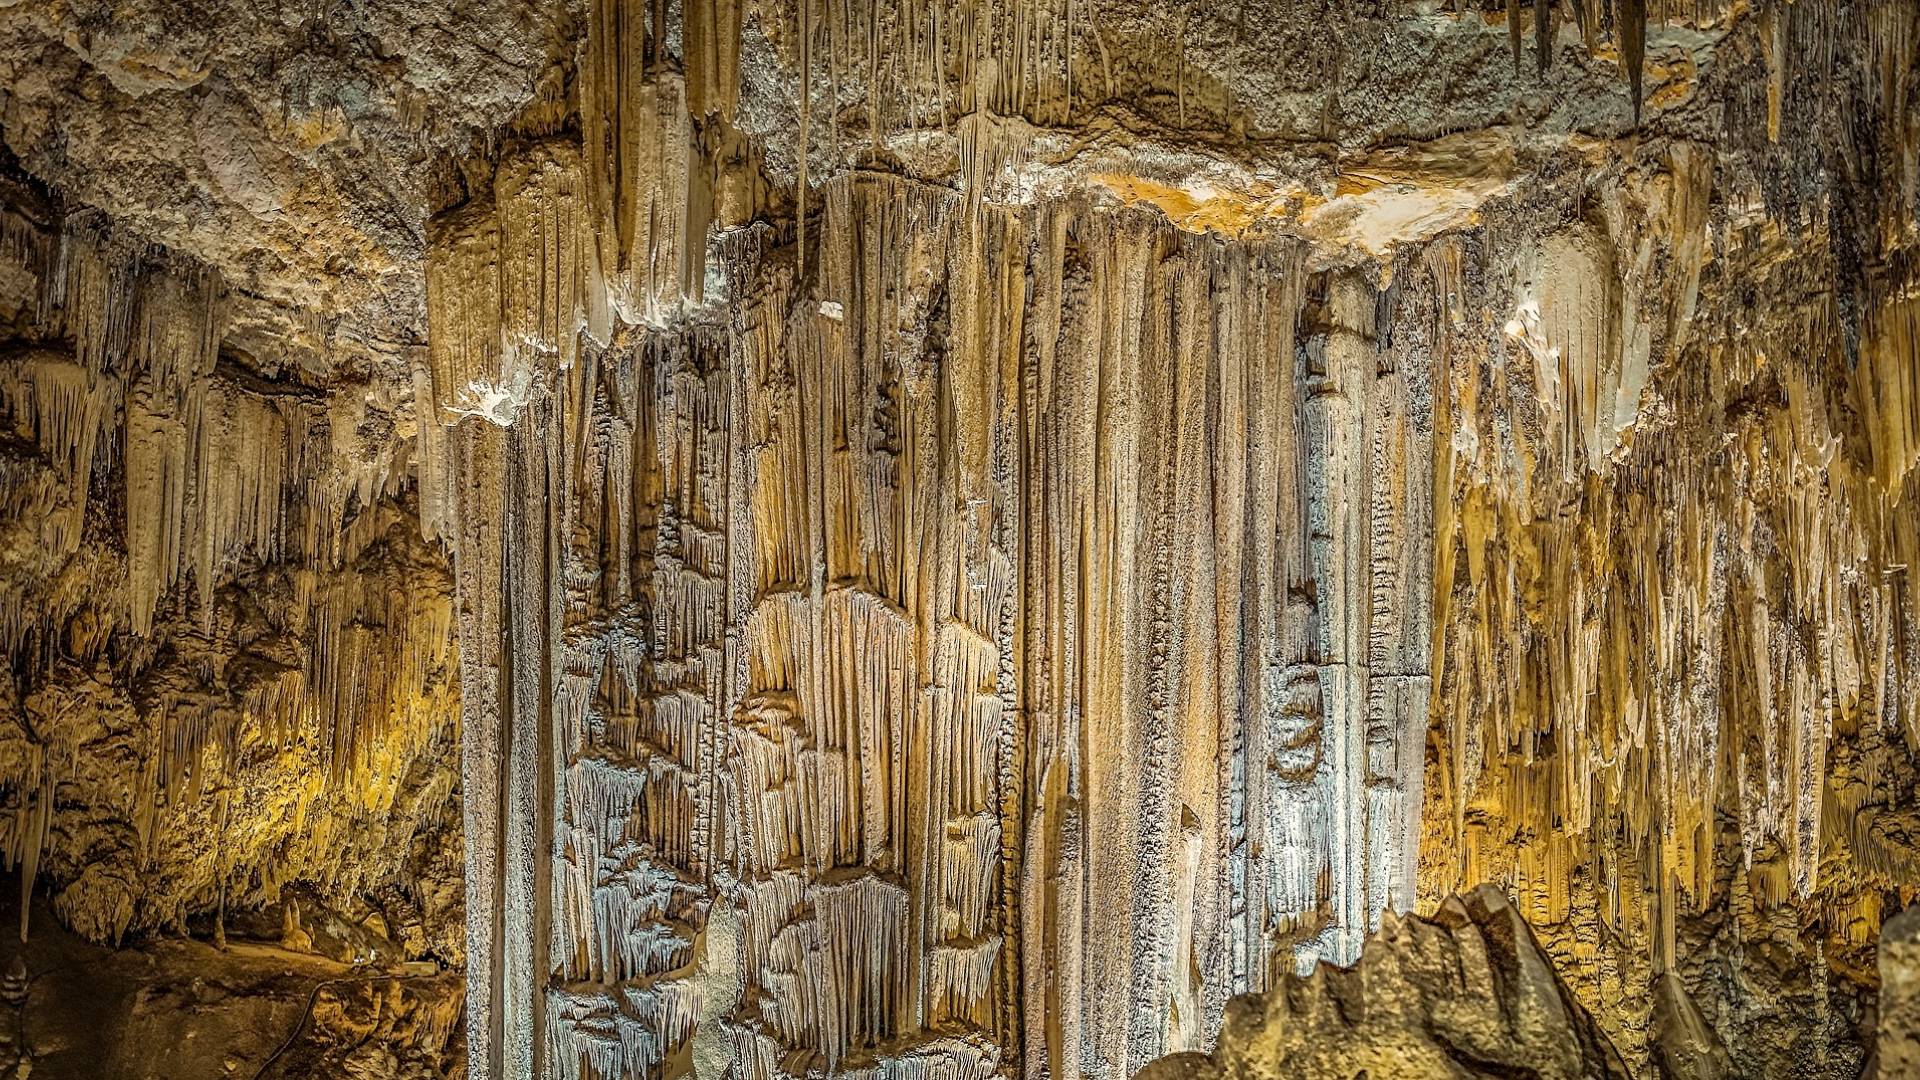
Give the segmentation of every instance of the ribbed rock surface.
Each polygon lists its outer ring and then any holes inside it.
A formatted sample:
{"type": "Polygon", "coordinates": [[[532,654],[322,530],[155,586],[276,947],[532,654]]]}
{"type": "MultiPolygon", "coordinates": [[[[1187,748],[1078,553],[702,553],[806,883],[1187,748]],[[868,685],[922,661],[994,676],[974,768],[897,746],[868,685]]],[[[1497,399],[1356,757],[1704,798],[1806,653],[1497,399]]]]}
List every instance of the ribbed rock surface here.
{"type": "Polygon", "coordinates": [[[748,0],[408,3],[51,0],[0,5],[0,851],[67,926],[94,941],[257,934],[350,962],[463,966],[474,1076],[1117,1080],[1161,1054],[1212,1046],[1231,1000],[1324,960],[1351,962],[1382,918],[1493,881],[1632,1074],[1819,1076],[1856,1071],[1874,1037],[1881,918],[1920,889],[1920,615],[1908,578],[1920,554],[1919,5],[1910,0],[1695,2],[748,0]]]}

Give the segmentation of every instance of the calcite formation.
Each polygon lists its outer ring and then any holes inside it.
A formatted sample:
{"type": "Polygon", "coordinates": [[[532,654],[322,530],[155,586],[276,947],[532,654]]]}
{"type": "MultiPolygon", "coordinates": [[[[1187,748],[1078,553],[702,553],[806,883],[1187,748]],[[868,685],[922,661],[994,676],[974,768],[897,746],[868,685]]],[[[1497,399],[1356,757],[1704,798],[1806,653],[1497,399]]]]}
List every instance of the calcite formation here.
{"type": "Polygon", "coordinates": [[[165,958],[196,934],[248,961],[297,952],[313,992],[282,1048],[246,1068],[567,1080],[661,1077],[1115,1080],[1133,1075],[1850,1075],[1912,1056],[1902,909],[1920,892],[1920,620],[1911,591],[1920,441],[1920,6],[1909,0],[1135,3],[1130,0],[595,0],[263,10],[222,0],[0,6],[0,505],[0,847],[19,874],[23,936],[38,905],[82,937],[165,958]]]}
{"type": "Polygon", "coordinates": [[[1268,992],[1235,999],[1212,1054],[1182,1053],[1161,1058],[1137,1075],[1143,1080],[1210,1080],[1217,1077],[1375,1076],[1596,1078],[1627,1077],[1624,1063],[1558,976],[1523,919],[1498,887],[1483,885],[1465,897],[1449,897],[1431,917],[1398,918],[1389,914],[1352,969],[1317,968],[1307,977],[1288,971],[1268,992]]]}
{"type": "Polygon", "coordinates": [[[437,817],[455,777],[434,761],[451,738],[453,613],[443,568],[396,505],[391,464],[327,395],[268,379],[220,350],[224,288],[218,275],[119,237],[90,213],[75,213],[53,231],[23,231],[18,267],[38,282],[34,320],[5,359],[0,395],[13,438],[6,467],[10,570],[1,596],[15,710],[0,761],[16,804],[0,834],[29,883],[49,853],[61,917],[94,938],[118,940],[130,930],[182,925],[190,913],[273,898],[283,882],[370,870],[340,861],[339,845],[364,846],[377,864],[407,853],[377,850],[390,837],[402,843],[437,817]]]}

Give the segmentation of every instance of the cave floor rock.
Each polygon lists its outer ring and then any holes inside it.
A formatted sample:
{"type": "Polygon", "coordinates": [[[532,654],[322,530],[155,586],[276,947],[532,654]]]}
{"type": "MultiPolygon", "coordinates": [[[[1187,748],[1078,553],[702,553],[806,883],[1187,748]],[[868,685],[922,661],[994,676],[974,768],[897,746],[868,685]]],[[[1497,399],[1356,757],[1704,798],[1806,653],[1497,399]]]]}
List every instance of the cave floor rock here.
{"type": "MultiPolygon", "coordinates": [[[[0,987],[0,1077],[40,1080],[272,1080],[297,1077],[436,1078],[463,1075],[464,1058],[457,1041],[462,976],[421,964],[360,968],[261,942],[230,942],[225,949],[191,938],[160,939],[116,949],[87,942],[64,928],[36,901],[25,956],[26,982],[22,1000],[17,977],[0,987]]],[[[0,946],[0,970],[17,974],[19,961],[17,878],[8,878],[0,918],[9,931],[0,946]]]]}

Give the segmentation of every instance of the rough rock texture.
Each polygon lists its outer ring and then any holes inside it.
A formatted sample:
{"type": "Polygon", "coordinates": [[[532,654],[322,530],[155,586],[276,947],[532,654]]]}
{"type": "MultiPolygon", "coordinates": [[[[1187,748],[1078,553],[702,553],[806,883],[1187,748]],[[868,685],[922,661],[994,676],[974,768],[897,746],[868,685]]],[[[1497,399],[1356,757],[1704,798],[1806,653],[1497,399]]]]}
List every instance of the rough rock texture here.
{"type": "MultiPolygon", "coordinates": [[[[66,932],[40,910],[32,942],[22,949],[13,939],[0,946],[0,961],[12,975],[0,983],[0,1075],[41,1080],[99,1080],[104,1077],[138,1077],[144,1080],[204,1080],[225,1077],[259,1080],[330,1077],[358,1080],[442,1080],[462,1073],[459,974],[429,964],[355,963],[313,955],[293,936],[245,940],[237,934],[217,948],[200,941],[168,939],[119,950],[95,945],[66,932]]],[[[8,902],[0,910],[11,921],[18,911],[8,902]]]]}
{"type": "MultiPolygon", "coordinates": [[[[1214,1026],[1232,978],[1263,978],[1283,940],[1303,956],[1350,955],[1380,909],[1413,905],[1411,765],[1420,753],[1425,680],[1416,664],[1425,528],[1400,495],[1428,475],[1416,421],[1426,387],[1374,364],[1372,294],[1343,276],[1306,317],[1297,244],[1223,249],[1137,210],[972,208],[962,197],[875,175],[827,185],[815,268],[828,301],[795,302],[795,262],[750,247],[729,267],[729,284],[759,301],[722,322],[582,349],[556,380],[479,418],[454,414],[447,433],[464,596],[486,636],[531,644],[497,668],[473,649],[464,681],[470,826],[499,845],[492,866],[472,852],[468,896],[505,895],[505,918],[469,931],[476,980],[489,956],[495,991],[472,1006],[511,1054],[516,1024],[568,1041],[590,1075],[607,1071],[602,1016],[645,1000],[665,1054],[692,1038],[671,972],[687,970],[710,890],[727,887],[743,906],[745,1008],[732,1019],[743,1065],[815,1054],[826,1069],[962,1055],[987,1072],[1019,1052],[1134,1063],[1214,1026]],[[1347,589],[1371,567],[1374,624],[1347,589]],[[522,965],[560,975],[528,1001],[522,965]],[[1210,418],[1180,431],[1153,420],[1177,411],[1210,418]]],[[[512,327],[574,294],[575,247],[522,245],[517,230],[577,222],[569,161],[544,143],[527,151],[544,183],[496,194],[494,213],[447,222],[447,291],[437,293],[433,386],[476,386],[459,369],[501,336],[480,308],[512,327]]]]}
{"type": "MultiPolygon", "coordinates": [[[[452,605],[445,558],[424,544],[400,494],[388,486],[391,426],[375,401],[267,378],[220,345],[226,287],[210,270],[132,241],[84,210],[58,219],[12,218],[17,341],[0,352],[0,489],[9,510],[0,633],[12,659],[3,682],[9,719],[0,725],[0,784],[13,804],[0,821],[0,848],[29,884],[39,878],[60,921],[90,940],[115,943],[194,928],[221,940],[229,917],[282,905],[302,951],[312,948],[288,883],[300,883],[308,917],[376,926],[372,945],[336,959],[433,960],[458,968],[463,955],[452,605]]],[[[112,1075],[143,1075],[142,1036],[94,1064],[112,1075]]],[[[26,1028],[81,1000],[28,999],[26,1028]]],[[[441,983],[437,1008],[458,1013],[459,988],[441,983]]],[[[164,1008],[129,1028],[167,1029],[164,1008]]],[[[451,1061],[445,1029],[425,1051],[451,1061]]],[[[32,1059],[58,1052],[29,1037],[32,1059]]]]}
{"type": "Polygon", "coordinates": [[[1450,897],[1429,917],[1386,917],[1353,966],[1339,969],[1323,962],[1306,975],[1289,972],[1266,992],[1233,1000],[1211,1055],[1188,1053],[1165,1056],[1136,1074],[1136,1080],[1258,1080],[1367,1077],[1504,1077],[1524,1075],[1550,1080],[1627,1077],[1626,1067],[1594,1021],[1569,992],[1517,910],[1497,887],[1485,884],[1464,897],[1450,897]]]}
{"type": "Polygon", "coordinates": [[[280,925],[282,943],[352,961],[464,964],[468,1067],[478,1077],[1124,1077],[1163,1053],[1210,1047],[1233,999],[1323,961],[1352,962],[1384,916],[1494,881],[1632,1074],[1821,1076],[1858,1070],[1874,1038],[1881,916],[1919,889],[1920,616],[1907,581],[1920,539],[1920,235],[1920,6],[1909,0],[1720,3],[1253,0],[1233,5],[869,0],[242,4],[32,0],[0,6],[0,418],[0,846],[68,927],[97,942],[280,925]]]}
{"type": "Polygon", "coordinates": [[[1911,908],[1888,920],[1882,929],[1877,958],[1881,983],[1877,1032],[1874,1054],[1879,1076],[1892,1077],[1920,1072],[1920,907],[1911,908]]]}
{"type": "Polygon", "coordinates": [[[221,273],[251,314],[274,326],[260,344],[328,371],[383,362],[397,345],[418,340],[422,325],[422,220],[447,168],[436,159],[480,145],[532,99],[569,16],[567,6],[488,0],[456,4],[252,3],[241,0],[29,0],[0,6],[0,86],[4,86],[4,141],[23,167],[75,201],[106,210],[144,239],[187,253],[221,273]]]}
{"type": "MultiPolygon", "coordinates": [[[[51,874],[62,919],[94,939],[118,939],[131,929],[178,926],[193,912],[272,900],[284,881],[309,879],[350,895],[401,883],[410,904],[458,904],[444,889],[412,887],[415,875],[458,877],[458,851],[445,851],[455,779],[445,754],[454,734],[452,612],[445,559],[422,543],[394,471],[391,406],[371,397],[268,379],[221,345],[226,286],[206,268],[128,240],[88,210],[43,222],[12,216],[20,337],[0,358],[9,571],[0,590],[0,634],[14,659],[8,673],[9,723],[0,726],[0,782],[16,795],[18,812],[0,820],[0,848],[51,874]]],[[[457,960],[457,936],[438,943],[457,960]]]]}

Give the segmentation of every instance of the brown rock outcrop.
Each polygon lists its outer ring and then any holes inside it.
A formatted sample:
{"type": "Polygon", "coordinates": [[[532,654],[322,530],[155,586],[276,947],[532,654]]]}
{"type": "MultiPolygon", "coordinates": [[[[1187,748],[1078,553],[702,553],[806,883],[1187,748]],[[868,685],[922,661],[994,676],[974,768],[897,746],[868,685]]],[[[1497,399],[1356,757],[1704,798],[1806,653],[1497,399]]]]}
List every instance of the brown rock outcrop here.
{"type": "Polygon", "coordinates": [[[1353,1078],[1537,1077],[1541,1080],[1593,1080],[1628,1077],[1625,1064],[1594,1021],[1567,988],[1519,912],[1495,886],[1484,885],[1464,896],[1449,897],[1432,916],[1387,917],[1350,968],[1318,963],[1309,974],[1286,973],[1271,989],[1232,1000],[1212,1055],[1189,1053],[1165,1057],[1135,1074],[1135,1080],[1342,1080],[1353,1078]]]}

